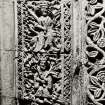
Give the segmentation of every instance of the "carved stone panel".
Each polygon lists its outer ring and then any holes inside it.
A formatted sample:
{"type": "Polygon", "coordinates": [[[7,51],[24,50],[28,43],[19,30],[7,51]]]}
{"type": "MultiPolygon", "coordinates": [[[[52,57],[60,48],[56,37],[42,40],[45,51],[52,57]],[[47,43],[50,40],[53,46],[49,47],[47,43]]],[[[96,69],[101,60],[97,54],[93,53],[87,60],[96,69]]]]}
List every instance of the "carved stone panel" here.
{"type": "Polygon", "coordinates": [[[84,14],[85,14],[86,29],[85,46],[85,60],[84,58],[85,64],[84,64],[87,74],[87,105],[104,105],[105,103],[105,0],[84,0],[85,2],[84,14]]]}
{"type": "Polygon", "coordinates": [[[18,39],[17,44],[18,42],[17,53],[18,58],[17,63],[17,96],[19,101],[19,105],[23,105],[23,103],[26,103],[26,105],[71,105],[71,99],[72,77],[72,56],[73,58],[72,51],[72,4],[71,0],[17,0],[16,7],[17,5],[17,13],[16,17],[17,19],[17,35],[18,39]]]}
{"type": "Polygon", "coordinates": [[[0,63],[0,104],[3,105],[104,105],[105,103],[105,0],[0,0],[0,63]],[[14,47],[16,43],[16,48],[14,47]],[[14,64],[16,60],[16,65],[14,64]]]}

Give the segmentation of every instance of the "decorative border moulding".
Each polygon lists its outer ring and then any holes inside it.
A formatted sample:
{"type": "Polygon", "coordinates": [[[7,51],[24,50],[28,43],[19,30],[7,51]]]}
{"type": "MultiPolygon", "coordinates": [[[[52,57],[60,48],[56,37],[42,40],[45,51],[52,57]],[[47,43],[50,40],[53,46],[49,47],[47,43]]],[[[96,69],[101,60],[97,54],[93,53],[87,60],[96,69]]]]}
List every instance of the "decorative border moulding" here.
{"type": "Polygon", "coordinates": [[[85,64],[85,68],[87,72],[87,78],[88,76],[87,83],[87,101],[87,105],[104,105],[105,103],[105,0],[84,0],[85,2],[84,10],[85,14],[84,17],[85,17],[87,32],[85,38],[86,39],[85,42],[86,43],[84,47],[85,47],[85,60],[84,58],[85,64]]]}

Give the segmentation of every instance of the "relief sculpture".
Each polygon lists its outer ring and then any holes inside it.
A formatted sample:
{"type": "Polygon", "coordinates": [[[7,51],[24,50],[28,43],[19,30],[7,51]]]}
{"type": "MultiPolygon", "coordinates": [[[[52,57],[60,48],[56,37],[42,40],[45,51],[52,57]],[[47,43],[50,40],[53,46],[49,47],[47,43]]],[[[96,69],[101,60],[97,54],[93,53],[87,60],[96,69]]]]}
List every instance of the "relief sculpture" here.
{"type": "MultiPolygon", "coordinates": [[[[38,52],[55,53],[60,52],[61,46],[61,41],[60,30],[59,30],[61,26],[60,22],[61,14],[60,9],[60,5],[58,1],[53,2],[55,1],[48,3],[50,2],[46,2],[42,1],[44,2],[39,2],[38,4],[34,2],[33,1],[33,5],[30,5],[30,3],[27,3],[27,7],[24,8],[27,9],[27,13],[25,12],[24,16],[28,18],[27,19],[25,18],[27,20],[23,20],[27,23],[26,24],[25,28],[27,28],[29,29],[24,32],[29,35],[30,35],[31,41],[29,38],[29,42],[30,40],[32,45],[28,50],[28,51],[30,50],[31,51],[38,52]],[[54,3],[58,3],[56,4],[53,8],[54,3]],[[32,34],[33,36],[31,39],[32,34]]],[[[29,46],[31,45],[27,45],[27,47],[29,46]]],[[[28,42],[28,39],[27,40],[28,42]]]]}
{"type": "Polygon", "coordinates": [[[72,81],[71,77],[72,73],[72,67],[71,63],[72,59],[72,36],[71,25],[72,27],[71,20],[71,1],[69,0],[17,0],[17,12],[18,28],[17,26],[18,34],[18,49],[17,47],[18,52],[18,56],[17,67],[18,65],[17,74],[17,92],[19,100],[19,105],[22,105],[22,100],[27,101],[28,99],[28,104],[25,105],[71,105],[71,101],[70,103],[71,97],[71,85],[72,81]]]}
{"type": "Polygon", "coordinates": [[[0,103],[4,105],[16,104],[17,105],[105,105],[105,0],[6,0],[2,0],[0,5],[1,17],[1,30],[1,37],[0,45],[1,43],[0,53],[3,58],[0,58],[1,68],[0,73],[1,77],[0,78],[1,84],[0,103]],[[14,42],[14,31],[15,29],[16,39],[14,42]],[[4,40],[8,41],[5,44],[4,40]],[[14,26],[14,19],[16,23],[14,26]],[[10,17],[6,17],[10,14],[10,17]],[[11,15],[13,17],[10,19],[11,15]],[[16,63],[14,60],[16,58],[16,63]],[[17,13],[14,15],[13,13],[17,13]],[[7,36],[7,38],[3,37],[7,36]],[[14,45],[16,48],[15,50],[14,45]],[[15,56],[16,51],[16,57],[15,56]]]}
{"type": "Polygon", "coordinates": [[[105,103],[105,80],[104,82],[105,76],[105,0],[86,0],[86,5],[85,9],[86,19],[87,30],[86,43],[86,63],[85,65],[87,69],[88,78],[87,93],[87,105],[104,105],[105,103]]]}

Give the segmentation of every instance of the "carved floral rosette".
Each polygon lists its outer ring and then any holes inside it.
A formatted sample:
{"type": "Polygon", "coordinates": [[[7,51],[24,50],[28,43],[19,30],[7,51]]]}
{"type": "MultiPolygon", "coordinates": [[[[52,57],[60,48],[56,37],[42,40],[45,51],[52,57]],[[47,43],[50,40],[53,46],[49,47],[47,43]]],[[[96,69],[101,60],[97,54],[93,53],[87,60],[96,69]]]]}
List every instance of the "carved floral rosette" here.
{"type": "Polygon", "coordinates": [[[17,92],[18,96],[20,105],[21,105],[22,101],[19,100],[24,100],[27,101],[28,99],[28,104],[26,105],[45,105],[43,104],[50,105],[71,105],[71,97],[72,75],[72,52],[73,54],[72,47],[72,5],[71,0],[17,0],[17,22],[18,42],[18,46],[17,50],[18,50],[17,56],[18,54],[17,67],[17,92]]]}
{"type": "Polygon", "coordinates": [[[85,38],[86,44],[86,48],[85,52],[86,56],[85,62],[86,62],[85,66],[87,70],[88,79],[87,90],[87,105],[104,105],[105,103],[105,0],[85,0],[85,15],[87,31],[86,36],[86,40],[85,38]]]}

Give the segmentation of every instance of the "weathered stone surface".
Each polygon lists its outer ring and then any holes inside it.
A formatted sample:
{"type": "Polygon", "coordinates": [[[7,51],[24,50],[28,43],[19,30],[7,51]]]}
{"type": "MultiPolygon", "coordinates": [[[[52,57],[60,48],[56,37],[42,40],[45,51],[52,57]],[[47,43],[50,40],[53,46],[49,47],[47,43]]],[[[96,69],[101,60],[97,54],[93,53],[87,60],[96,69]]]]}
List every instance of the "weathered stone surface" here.
{"type": "Polygon", "coordinates": [[[14,13],[14,8],[13,1],[11,0],[0,0],[0,105],[15,105],[15,97],[16,99],[15,92],[15,61],[14,63],[15,59],[15,33],[14,26],[15,28],[14,13]]]}
{"type": "Polygon", "coordinates": [[[15,48],[15,13],[14,4],[11,0],[11,3],[10,1],[6,2],[7,1],[1,1],[0,4],[0,41],[1,45],[0,49],[3,50],[14,50],[15,48]]]}
{"type": "Polygon", "coordinates": [[[11,101],[14,101],[15,97],[15,65],[14,61],[15,55],[14,56],[15,52],[13,51],[3,51],[2,49],[1,54],[1,70],[0,68],[1,72],[1,94],[2,104],[0,105],[12,105],[11,102],[11,101]],[[10,102],[8,102],[9,100],[10,102]],[[8,101],[5,101],[6,100],[8,101]]]}

